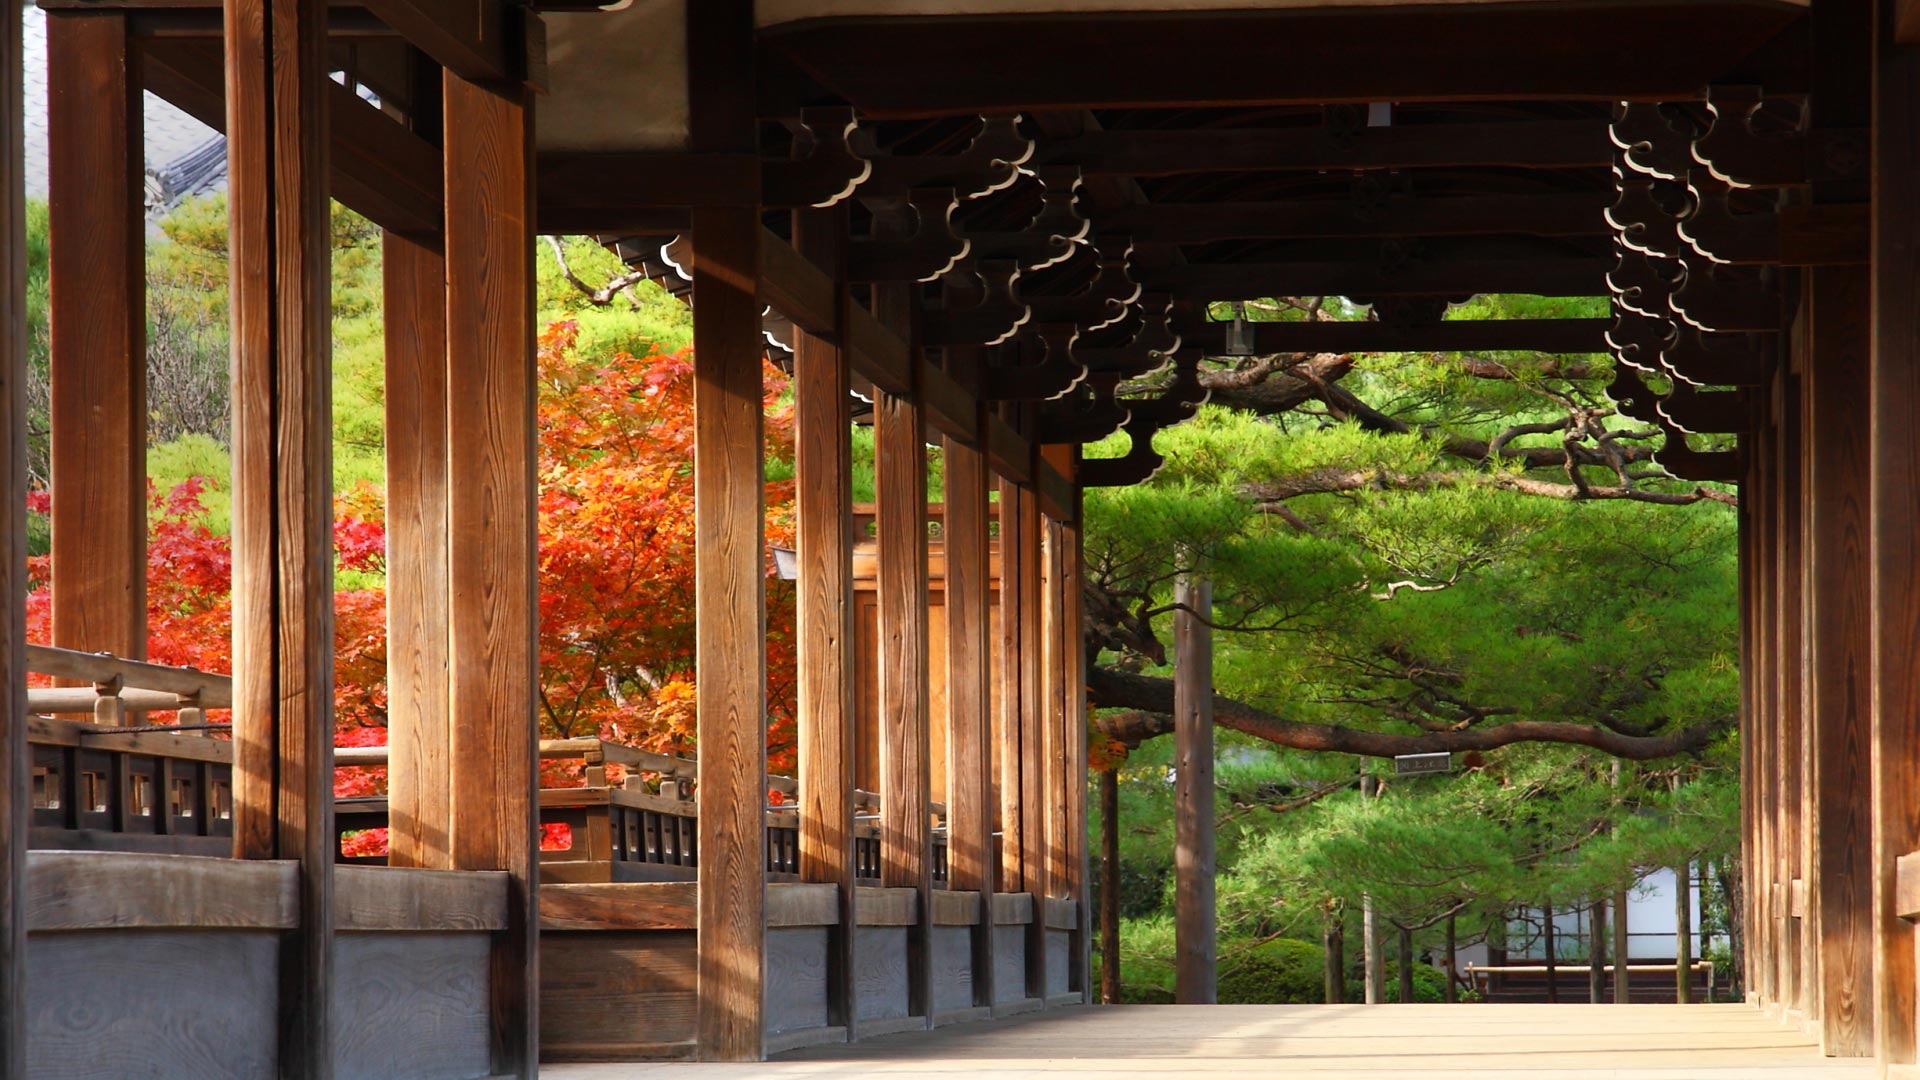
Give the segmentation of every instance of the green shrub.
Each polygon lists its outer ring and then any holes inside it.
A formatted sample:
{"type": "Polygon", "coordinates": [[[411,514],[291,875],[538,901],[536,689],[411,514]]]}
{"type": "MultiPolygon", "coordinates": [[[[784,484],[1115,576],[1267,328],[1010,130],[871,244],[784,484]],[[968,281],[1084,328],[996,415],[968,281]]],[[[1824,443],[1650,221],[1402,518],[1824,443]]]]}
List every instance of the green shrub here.
{"type": "MultiPolygon", "coordinates": [[[[1420,1003],[1439,1003],[1443,1001],[1446,976],[1439,968],[1416,961],[1413,969],[1414,1001],[1420,1003]]],[[[1384,963],[1385,1002],[1399,1002],[1399,982],[1397,961],[1389,960],[1384,963]]],[[[1356,1002],[1364,1001],[1365,988],[1364,979],[1349,981],[1347,987],[1347,1000],[1356,1002]]],[[[1461,994],[1462,1001],[1467,999],[1468,994],[1463,990],[1461,994]]]]}
{"type": "Polygon", "coordinates": [[[1325,951],[1320,945],[1295,939],[1277,938],[1246,948],[1244,943],[1222,942],[1219,953],[1218,1001],[1223,1004],[1317,1004],[1324,1000],[1325,951]]]}

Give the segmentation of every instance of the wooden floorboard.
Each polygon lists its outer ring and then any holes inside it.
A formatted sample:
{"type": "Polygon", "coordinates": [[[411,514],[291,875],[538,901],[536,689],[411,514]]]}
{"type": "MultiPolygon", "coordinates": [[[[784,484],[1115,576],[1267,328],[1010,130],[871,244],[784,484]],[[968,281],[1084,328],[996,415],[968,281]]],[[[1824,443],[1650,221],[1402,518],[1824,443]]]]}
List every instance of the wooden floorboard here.
{"type": "Polygon", "coordinates": [[[1512,1080],[1567,1078],[1578,1080],[1864,1080],[1874,1075],[1870,1063],[1822,1058],[1813,1040],[1746,1005],[1440,1005],[1334,1006],[1122,1006],[1053,1010],[992,1024],[977,1024],[796,1051],[764,1065],[641,1064],[549,1066],[541,1071],[548,1080],[728,1080],[749,1077],[818,1077],[858,1073],[891,1077],[990,1074],[997,1080],[1052,1076],[1288,1078],[1292,1080],[1480,1076],[1512,1080]]]}

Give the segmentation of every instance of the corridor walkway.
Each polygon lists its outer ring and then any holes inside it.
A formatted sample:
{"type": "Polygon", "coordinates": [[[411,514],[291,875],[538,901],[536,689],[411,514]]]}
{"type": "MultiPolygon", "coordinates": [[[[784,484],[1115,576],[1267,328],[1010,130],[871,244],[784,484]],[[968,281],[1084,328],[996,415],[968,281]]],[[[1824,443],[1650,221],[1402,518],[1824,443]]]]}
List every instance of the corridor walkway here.
{"type": "Polygon", "coordinates": [[[1533,1005],[1341,1006],[1225,1006],[1081,1008],[1051,1012],[985,1026],[973,1025],[800,1051],[760,1065],[637,1064],[548,1066],[541,1071],[548,1080],[722,1080],[838,1076],[893,1077],[931,1076],[1010,1080],[1031,1077],[1276,1080],[1402,1080],[1424,1077],[1487,1077],[1506,1080],[1864,1080],[1874,1075],[1871,1063],[1823,1059],[1813,1042],[1746,1005],[1646,1006],[1533,1005]]]}

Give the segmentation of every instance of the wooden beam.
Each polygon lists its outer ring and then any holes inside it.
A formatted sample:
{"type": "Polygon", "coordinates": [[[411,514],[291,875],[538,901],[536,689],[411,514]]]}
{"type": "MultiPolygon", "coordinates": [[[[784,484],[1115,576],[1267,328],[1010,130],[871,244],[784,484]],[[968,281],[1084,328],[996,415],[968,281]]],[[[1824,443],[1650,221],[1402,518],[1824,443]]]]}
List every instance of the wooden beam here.
{"type": "MultiPolygon", "coordinates": [[[[1030,441],[997,414],[989,412],[985,432],[985,448],[990,466],[996,475],[1018,484],[1029,483],[1032,478],[1033,450],[1030,441]]],[[[1002,503],[1002,513],[1007,507],[1002,503]]]]}
{"type": "MultiPolygon", "coordinates": [[[[1395,326],[1379,322],[1252,322],[1256,354],[1499,351],[1528,351],[1565,354],[1596,354],[1608,352],[1605,336],[1612,319],[1559,318],[1496,320],[1450,320],[1423,326],[1395,326]]],[[[1226,323],[1208,320],[1180,326],[1183,341],[1210,355],[1224,354],[1226,323]]]]}
{"type": "Polygon", "coordinates": [[[1175,713],[1175,846],[1176,1002],[1183,1004],[1212,1004],[1217,1000],[1215,952],[1214,740],[1212,702],[1211,584],[1205,578],[1187,575],[1176,584],[1175,641],[1176,708],[1175,713]]]}
{"type": "Polygon", "coordinates": [[[1411,198],[1364,210],[1350,199],[1275,202],[1240,202],[1152,203],[1119,210],[1094,218],[1096,232],[1126,235],[1139,244],[1191,244],[1257,239],[1410,238],[1471,235],[1598,236],[1611,231],[1603,212],[1615,196],[1610,192],[1526,195],[1411,198]]]}
{"type": "MultiPolygon", "coordinates": [[[[853,810],[855,782],[854,628],[853,622],[850,368],[838,334],[849,301],[844,268],[848,223],[845,209],[796,211],[793,230],[801,252],[828,282],[828,323],[811,330],[797,324],[794,356],[797,565],[798,691],[797,733],[801,879],[837,886],[837,919],[829,935],[827,974],[828,1024],[856,1031],[856,933],[853,810]]],[[[773,242],[763,235],[763,269],[773,242]]]]}
{"type": "MultiPolygon", "coordinates": [[[[473,82],[501,83],[518,81],[526,77],[526,43],[512,7],[501,0],[366,0],[366,9],[448,70],[473,82]]],[[[526,17],[537,22],[538,17],[528,12],[526,17]]]]}
{"type": "Polygon", "coordinates": [[[9,5],[0,14],[0,508],[0,630],[0,702],[0,1076],[26,1076],[28,835],[30,819],[30,750],[26,738],[25,620],[27,540],[24,513],[26,495],[27,343],[24,127],[24,48],[21,6],[9,5]]]}
{"type": "Polygon", "coordinates": [[[1348,262],[1233,263],[1193,263],[1145,276],[1148,287],[1171,292],[1178,300],[1221,301],[1280,296],[1344,296],[1356,298],[1407,295],[1464,297],[1484,293],[1553,296],[1606,296],[1605,276],[1612,260],[1570,255],[1564,258],[1524,260],[1418,261],[1391,271],[1370,263],[1348,262]]]}
{"type": "Polygon", "coordinates": [[[995,881],[992,839],[996,809],[992,804],[992,666],[990,658],[991,579],[988,493],[990,483],[983,452],[950,437],[946,440],[943,460],[946,650],[948,857],[948,889],[978,892],[981,916],[973,938],[972,967],[973,1004],[984,1007],[993,1005],[994,954],[990,914],[995,881]]]}
{"type": "Polygon", "coordinates": [[[1870,1056],[1873,1048],[1872,792],[1859,778],[1872,767],[1867,759],[1871,726],[1869,503],[1871,496],[1868,430],[1859,418],[1870,413],[1868,327],[1861,314],[1869,309],[1869,277],[1864,269],[1836,268],[1813,271],[1808,289],[1812,352],[1808,365],[1808,492],[1813,501],[1808,550],[1810,727],[1813,742],[1811,791],[1815,808],[1808,874],[1814,885],[1819,926],[1817,976],[1823,1051],[1842,1057],[1870,1056]]]}
{"type": "Polygon", "coordinates": [[[1047,164],[1077,165],[1086,176],[1166,176],[1197,173],[1288,170],[1405,169],[1426,167],[1550,169],[1609,168],[1617,152],[1609,140],[1605,118],[1586,119],[1487,123],[1410,124],[1336,132],[1324,125],[1284,128],[1214,129],[1125,129],[1092,131],[1042,144],[1040,155],[1047,164]]]}
{"type": "Polygon", "coordinates": [[[147,334],[142,96],[137,60],[130,47],[126,16],[120,12],[51,13],[46,17],[49,133],[50,453],[52,488],[52,641],[58,646],[143,660],[147,649],[146,554],[147,334]]]}
{"type": "Polygon", "coordinates": [[[300,924],[281,949],[279,1064],[286,1077],[324,1078],[331,1075],[334,896],[333,693],[330,255],[326,121],[326,8],[316,0],[226,0],[225,21],[233,378],[232,497],[234,723],[233,832],[237,858],[298,860],[300,924]]]}
{"type": "Polygon", "coordinates": [[[1920,0],[1895,0],[1892,14],[1894,43],[1901,45],[1920,45],[1920,0]]]}
{"type": "Polygon", "coordinates": [[[452,869],[450,837],[454,775],[451,753],[453,733],[448,702],[450,577],[448,562],[448,408],[447,265],[443,256],[391,230],[383,238],[383,317],[385,360],[387,551],[389,866],[452,869]]]}
{"type": "Polygon", "coordinates": [[[451,801],[450,844],[453,868],[509,872],[509,929],[494,942],[491,979],[494,1073],[531,1076],[537,1057],[537,890],[538,697],[537,508],[534,352],[535,284],[532,223],[532,106],[529,92],[515,87],[483,87],[449,72],[443,77],[447,206],[446,325],[450,380],[448,395],[449,678],[448,709],[455,718],[449,752],[463,779],[460,797],[451,801]]]}
{"type": "Polygon", "coordinates": [[[1913,926],[1899,919],[1896,909],[1897,859],[1920,848],[1920,785],[1913,764],[1920,755],[1920,629],[1920,566],[1912,559],[1912,543],[1920,528],[1915,479],[1920,473],[1920,431],[1911,421],[1920,408],[1920,243],[1920,80],[1920,52],[1886,36],[1902,11],[1893,0],[1877,0],[1871,159],[1874,177],[1870,471],[1873,705],[1870,756],[1873,772],[1875,1048],[1881,1062],[1892,1065],[1916,1062],[1916,977],[1913,926]]]}

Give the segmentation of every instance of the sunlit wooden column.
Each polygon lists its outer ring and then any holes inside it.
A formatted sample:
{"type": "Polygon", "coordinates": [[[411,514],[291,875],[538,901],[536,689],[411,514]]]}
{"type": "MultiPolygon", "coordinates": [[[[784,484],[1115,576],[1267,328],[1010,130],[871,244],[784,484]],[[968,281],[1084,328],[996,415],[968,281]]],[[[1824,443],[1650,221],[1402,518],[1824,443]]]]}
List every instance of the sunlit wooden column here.
{"type": "Polygon", "coordinates": [[[26,488],[26,296],[22,5],[8,4],[0,13],[0,509],[0,637],[0,787],[0,1076],[26,1076],[26,887],[29,804],[29,750],[26,740],[25,648],[26,538],[24,511],[26,488]]]}
{"type": "Polygon", "coordinates": [[[460,870],[502,870],[509,873],[508,928],[495,942],[492,975],[495,1073],[530,1075],[537,1052],[537,820],[538,572],[534,338],[533,129],[531,92],[520,86],[482,86],[448,73],[443,80],[446,229],[446,330],[450,369],[448,396],[448,709],[453,718],[448,761],[458,763],[459,797],[449,797],[451,866],[460,870]]]}
{"type": "Polygon", "coordinates": [[[119,11],[59,11],[46,14],[49,165],[50,466],[52,487],[52,640],[57,646],[142,659],[146,656],[146,523],[147,338],[142,87],[126,13],[119,11]]]}
{"type": "Polygon", "coordinates": [[[283,1077],[327,1077],[332,1067],[331,983],[333,922],[333,655],[331,490],[330,325],[326,8],[319,0],[225,0],[225,25],[233,380],[232,457],[234,836],[237,857],[299,861],[299,923],[282,950],[280,1067],[283,1077]]]}
{"type": "Polygon", "coordinates": [[[1748,894],[1752,931],[1747,943],[1750,989],[1764,1008],[1776,1003],[1775,901],[1773,847],[1775,817],[1772,811],[1772,778],[1775,767],[1774,725],[1777,701],[1773,674],[1777,655],[1775,572],[1776,541],[1773,490],[1773,435],[1770,412],[1763,406],[1751,453],[1752,484],[1742,493],[1750,503],[1753,649],[1752,665],[1752,782],[1742,795],[1751,805],[1755,820],[1748,894]]]}
{"type": "Polygon", "coordinates": [[[448,614],[452,588],[448,565],[448,386],[446,262],[442,254],[395,232],[384,234],[382,269],[385,370],[387,526],[388,734],[389,865],[447,869],[453,866],[450,843],[453,735],[448,700],[448,614]]]}
{"type": "Polygon", "coordinates": [[[1897,893],[1898,860],[1920,847],[1920,654],[1920,566],[1913,554],[1920,528],[1920,398],[1920,47],[1895,39],[1896,18],[1907,5],[1891,0],[1876,0],[1871,162],[1873,171],[1870,501],[1871,532],[1872,706],[1870,754],[1874,800],[1875,1048],[1884,1064],[1915,1063],[1916,974],[1913,925],[1902,919],[1897,893]]]}
{"type": "Polygon", "coordinates": [[[1018,601],[1013,615],[1021,624],[1019,742],[1023,762],[1020,776],[1022,877],[1020,889],[1031,896],[1032,916],[1027,926],[1027,997],[1044,1003],[1048,984],[1045,902],[1051,891],[1048,873],[1047,755],[1049,748],[1043,660],[1046,651],[1042,615],[1044,521],[1035,490],[1025,485],[1018,490],[1020,534],[1015,538],[1017,558],[1021,561],[1018,601]]]}
{"type": "Polygon", "coordinates": [[[980,893],[979,921],[972,935],[972,984],[975,1006],[991,1006],[994,997],[993,898],[996,868],[993,863],[992,674],[990,663],[990,610],[991,596],[989,479],[983,452],[950,437],[944,441],[945,541],[945,596],[947,680],[947,722],[948,888],[980,893]]]}
{"type": "Polygon", "coordinates": [[[997,512],[999,527],[999,610],[995,638],[995,688],[993,706],[1000,801],[1000,880],[1005,891],[1018,893],[1024,889],[1023,863],[1021,715],[1023,696],[1022,621],[1018,615],[1025,562],[1020,556],[1019,541],[1024,532],[1020,487],[1012,480],[1000,479],[997,512]]]}
{"type": "Polygon", "coordinates": [[[1802,440],[1801,373],[1788,357],[1782,357],[1775,409],[1779,435],[1775,448],[1775,470],[1778,555],[1775,562],[1778,643],[1775,690],[1777,703],[1775,767],[1772,786],[1777,838],[1773,857],[1778,890],[1776,957],[1779,1000],[1786,1013],[1797,1018],[1805,1010],[1801,973],[1801,920],[1794,916],[1794,885],[1800,875],[1803,838],[1801,834],[1802,780],[1801,734],[1805,714],[1802,593],[1803,537],[1801,468],[1802,440]]]}
{"type": "Polygon", "coordinates": [[[1811,358],[1807,375],[1808,551],[1810,727],[1814,825],[1808,870],[1810,913],[1817,913],[1817,995],[1823,1050],[1835,1056],[1866,1056],[1873,1050],[1872,791],[1862,776],[1869,770],[1868,741],[1871,734],[1869,504],[1871,495],[1868,427],[1861,420],[1870,414],[1868,332],[1861,313],[1868,305],[1869,275],[1863,267],[1833,267],[1811,270],[1805,316],[1811,319],[1811,358]]]}
{"type": "MultiPolygon", "coordinates": [[[[1739,930],[1742,943],[1740,979],[1750,1001],[1754,999],[1755,974],[1751,958],[1754,918],[1751,889],[1756,874],[1757,813],[1753,796],[1753,779],[1757,772],[1755,761],[1756,728],[1755,629],[1754,547],[1750,505],[1756,488],[1750,462],[1740,488],[1741,502],[1736,511],[1739,621],[1739,660],[1740,814],[1741,818],[1739,930]]],[[[1742,438],[1750,460],[1752,452],[1751,438],[1742,438]]]]}
{"type": "MultiPolygon", "coordinates": [[[[1044,704],[1044,741],[1043,758],[1045,790],[1047,893],[1049,899],[1064,899],[1069,895],[1072,882],[1068,836],[1068,793],[1070,754],[1067,733],[1068,671],[1065,644],[1065,524],[1050,514],[1043,516],[1041,620],[1042,638],[1042,689],[1044,704]]],[[[1050,971],[1049,997],[1065,973],[1050,971]]]]}
{"type": "MultiPolygon", "coordinates": [[[[916,890],[919,916],[908,935],[908,1014],[931,1020],[931,754],[927,520],[926,422],[923,407],[911,397],[877,391],[874,403],[878,657],[876,667],[879,713],[881,885],[916,890]]],[[[880,320],[912,344],[916,317],[910,285],[875,286],[874,309],[880,320]]]]}
{"type": "MultiPolygon", "coordinates": [[[[1215,921],[1215,825],[1212,632],[1209,625],[1212,615],[1211,583],[1202,578],[1185,575],[1175,586],[1175,823],[1176,1002],[1183,1004],[1213,1004],[1217,999],[1215,921]]],[[[1369,954],[1377,959],[1380,950],[1372,949],[1369,954]]]]}
{"type": "MultiPolygon", "coordinates": [[[[841,893],[838,924],[829,935],[828,1024],[848,1027],[851,1039],[855,1026],[856,874],[853,825],[855,778],[855,715],[853,681],[853,618],[850,375],[848,359],[836,336],[816,335],[796,326],[794,357],[797,550],[798,715],[797,734],[800,826],[800,874],[804,881],[835,884],[841,893]]],[[[794,216],[794,246],[835,282],[835,322],[844,326],[847,305],[846,258],[848,218],[845,208],[799,211],[794,216]]]]}
{"type": "Polygon", "coordinates": [[[1069,986],[1080,992],[1084,1003],[1093,1002],[1090,965],[1092,936],[1091,881],[1088,816],[1088,747],[1086,650],[1084,644],[1084,536],[1081,491],[1075,483],[1072,521],[1063,528],[1064,647],[1068,768],[1068,848],[1071,883],[1068,895],[1075,905],[1077,925],[1071,959],[1069,986]]]}
{"type": "MultiPolygon", "coordinates": [[[[694,207],[692,216],[695,353],[696,615],[697,711],[699,757],[698,1046],[705,1060],[753,1061],[763,1057],[766,1001],[765,890],[766,711],[764,497],[763,342],[758,287],[761,231],[757,167],[746,167],[737,179],[750,194],[748,204],[694,207]]],[[[756,154],[752,0],[688,0],[686,8],[691,116],[692,152],[756,154]]]]}

